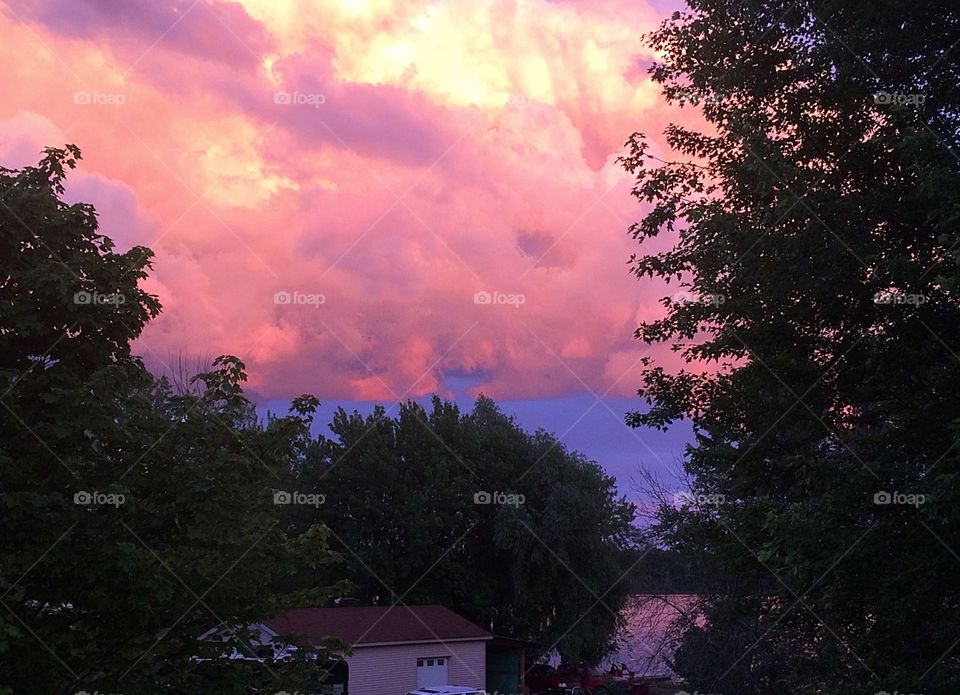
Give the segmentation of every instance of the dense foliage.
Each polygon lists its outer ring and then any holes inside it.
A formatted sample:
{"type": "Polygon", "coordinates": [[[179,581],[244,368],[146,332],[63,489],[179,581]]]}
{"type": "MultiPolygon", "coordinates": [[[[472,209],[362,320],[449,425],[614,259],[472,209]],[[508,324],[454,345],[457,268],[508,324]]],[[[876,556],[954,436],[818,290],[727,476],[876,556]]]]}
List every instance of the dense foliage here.
{"type": "Polygon", "coordinates": [[[243,363],[223,356],[184,389],[150,375],[131,353],[131,342],[160,310],[158,300],[137,287],[149,267],[151,252],[141,246],[116,254],[109,239],[98,233],[97,217],[91,205],[62,203],[64,171],[75,166],[79,151],[50,149],[37,167],[0,171],[0,452],[0,692],[178,692],[241,693],[260,679],[278,689],[302,684],[303,659],[254,672],[244,665],[212,670],[193,657],[222,655],[224,645],[203,645],[196,640],[211,627],[229,631],[269,615],[286,603],[324,600],[328,592],[317,588],[307,595],[279,597],[272,589],[278,577],[335,560],[318,525],[290,540],[282,529],[272,490],[285,487],[292,462],[302,452],[315,400],[307,397],[296,400],[290,416],[260,424],[242,391],[243,363]]]}
{"type": "Polygon", "coordinates": [[[620,612],[631,587],[626,575],[638,558],[633,506],[617,495],[613,479],[596,464],[569,450],[547,432],[527,433],[486,398],[480,397],[470,413],[461,413],[455,404],[435,399],[429,412],[417,403],[404,403],[395,418],[379,407],[369,417],[339,411],[332,421],[333,439],[319,438],[297,472],[298,490],[306,494],[317,491],[327,496],[324,505],[291,507],[291,523],[298,529],[320,521],[330,527],[334,546],[347,560],[360,603],[442,603],[496,634],[538,641],[545,650],[555,647],[568,659],[596,659],[608,650],[621,624],[620,612]]]}
{"type": "Polygon", "coordinates": [[[635,275],[679,281],[687,293],[684,301],[665,300],[666,316],[637,330],[643,341],[670,343],[695,365],[677,374],[648,363],[641,392],[653,407],[630,418],[634,425],[664,427],[680,418],[691,418],[697,435],[684,463],[694,485],[695,504],[661,506],[658,530],[673,549],[705,553],[720,563],[730,581],[704,599],[705,622],[682,624],[676,666],[699,691],[719,693],[960,693],[960,516],[958,427],[960,417],[960,317],[957,256],[960,203],[960,72],[955,45],[960,36],[960,7],[956,3],[892,0],[871,3],[691,0],[689,10],[672,16],[650,39],[662,58],[650,71],[671,102],[701,108],[708,122],[702,130],[673,126],[665,132],[673,154],[654,153],[641,135],[631,137],[625,167],[637,176],[634,193],[650,210],[631,230],[640,242],[669,234],[673,248],[633,258],[635,275]]]}

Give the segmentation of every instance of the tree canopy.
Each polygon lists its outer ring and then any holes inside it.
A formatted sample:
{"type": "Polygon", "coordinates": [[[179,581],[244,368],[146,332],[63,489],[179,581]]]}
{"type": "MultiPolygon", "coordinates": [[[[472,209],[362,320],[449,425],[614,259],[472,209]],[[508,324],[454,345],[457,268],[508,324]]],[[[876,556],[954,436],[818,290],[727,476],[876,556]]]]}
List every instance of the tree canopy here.
{"type": "Polygon", "coordinates": [[[639,339],[670,344],[692,365],[676,373],[648,362],[640,391],[652,408],[629,417],[633,425],[663,427],[683,417],[692,420],[696,435],[683,464],[693,482],[694,504],[662,504],[657,531],[674,549],[705,554],[721,563],[731,580],[704,598],[705,622],[682,625],[675,666],[698,690],[720,693],[874,693],[884,691],[951,693],[960,691],[960,654],[956,649],[960,583],[957,428],[960,421],[960,306],[957,287],[960,198],[960,76],[954,48],[960,35],[960,8],[955,3],[888,1],[871,3],[693,0],[649,38],[661,57],[650,71],[671,103],[701,108],[707,123],[702,130],[672,125],[665,134],[672,153],[658,153],[640,133],[630,138],[624,164],[637,177],[634,194],[649,210],[630,230],[640,243],[666,235],[675,242],[667,251],[636,254],[631,263],[636,276],[679,282],[687,301],[664,300],[665,317],[640,326],[639,339]]]}
{"type": "Polygon", "coordinates": [[[570,450],[544,431],[528,434],[483,396],[469,413],[435,397],[429,410],[414,402],[403,403],[393,418],[380,406],[368,417],[339,410],[331,423],[333,438],[318,438],[295,474],[299,490],[323,492],[325,505],[291,508],[291,525],[301,529],[319,521],[330,527],[334,546],[347,560],[349,580],[358,588],[353,596],[363,603],[442,603],[496,634],[536,641],[544,652],[554,648],[568,660],[597,659],[608,651],[622,623],[620,613],[632,584],[627,574],[640,558],[633,505],[618,495],[614,482],[597,464],[570,450]]]}
{"type": "MultiPolygon", "coordinates": [[[[77,148],[49,149],[37,167],[0,171],[0,470],[0,692],[182,692],[241,693],[259,678],[279,688],[301,685],[307,650],[295,661],[256,673],[241,665],[219,671],[205,670],[196,658],[221,656],[226,644],[203,645],[196,639],[210,628],[234,631],[290,605],[321,600],[331,592],[318,585],[298,595],[278,595],[273,587],[281,576],[335,561],[322,526],[310,527],[293,540],[284,533],[272,492],[289,486],[289,470],[309,437],[309,421],[317,402],[308,396],[296,400],[289,416],[260,423],[242,390],[245,366],[236,357],[221,357],[183,389],[150,374],[132,353],[131,343],[160,311],[158,300],[138,287],[150,268],[151,251],[141,246],[119,254],[100,232],[93,207],[62,202],[64,176],[81,156],[77,148]]],[[[241,631],[232,642],[243,652],[241,631]]]]}

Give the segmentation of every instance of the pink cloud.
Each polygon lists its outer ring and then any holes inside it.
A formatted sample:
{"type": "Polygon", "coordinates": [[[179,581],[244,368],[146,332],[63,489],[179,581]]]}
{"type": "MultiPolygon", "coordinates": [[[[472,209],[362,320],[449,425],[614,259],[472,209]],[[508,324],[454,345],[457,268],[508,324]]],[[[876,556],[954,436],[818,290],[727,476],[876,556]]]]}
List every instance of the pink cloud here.
{"type": "Polygon", "coordinates": [[[633,129],[654,133],[670,119],[691,123],[699,117],[664,106],[635,72],[641,46],[620,57],[620,46],[653,26],[656,14],[645,5],[588,9],[543,3],[537,7],[546,37],[542,45],[524,46],[536,24],[518,4],[514,19],[490,25],[491,8],[446,4],[442,21],[471,23],[462,58],[470,77],[440,69],[432,52],[418,54],[415,46],[437,38],[418,34],[417,22],[439,21],[422,5],[395,17],[357,17],[324,5],[329,27],[305,10],[301,23],[318,30],[298,39],[296,23],[257,14],[265,5],[225,3],[198,6],[144,56],[142,50],[183,7],[180,3],[132,4],[112,24],[99,2],[88,2],[55,18],[56,2],[36,4],[29,28],[15,18],[0,18],[0,37],[23,60],[0,67],[11,98],[0,111],[0,156],[7,167],[33,161],[42,144],[78,143],[86,155],[70,193],[97,204],[105,230],[125,246],[145,243],[158,252],[150,290],[159,293],[165,313],[148,328],[137,347],[150,363],[162,366],[178,354],[235,353],[247,361],[253,389],[278,398],[310,390],[326,398],[391,398],[447,391],[449,377],[472,378],[480,389],[498,398],[541,397],[589,390],[613,396],[632,394],[639,382],[637,360],[650,351],[631,337],[638,321],[662,312],[657,298],[673,292],[653,283],[639,284],[625,265],[635,247],[625,228],[643,212],[630,195],[631,180],[614,161],[621,143],[633,129]],[[76,91],[123,95],[122,104],[76,102],[76,91]],[[412,56],[397,75],[370,55],[412,56]],[[323,96],[323,103],[275,103],[277,93],[323,96]],[[628,23],[610,47],[599,41],[617,21],[628,23]],[[315,299],[275,304],[278,291],[315,299]],[[498,96],[536,90],[538,95],[508,102],[498,96]],[[594,78],[606,66],[610,76],[601,84],[594,78]]]}
{"type": "Polygon", "coordinates": [[[479,120],[480,114],[456,113],[432,103],[421,94],[390,85],[355,84],[336,79],[331,57],[326,46],[316,45],[312,56],[294,55],[279,60],[273,64],[272,71],[276,84],[268,84],[266,80],[246,85],[245,91],[227,85],[224,94],[237,99],[246,113],[257,116],[264,122],[281,126],[294,134],[301,146],[329,145],[372,157],[389,157],[408,164],[431,164],[453,144],[457,134],[453,126],[479,120]]]}
{"type": "Polygon", "coordinates": [[[81,40],[106,41],[134,60],[155,48],[161,51],[173,51],[201,59],[229,64],[233,68],[253,68],[272,44],[272,38],[262,25],[251,18],[240,4],[226,0],[167,0],[161,3],[150,0],[129,0],[122,2],[107,0],[36,0],[25,3],[12,3],[8,11],[16,17],[37,22],[55,34],[81,40]]]}
{"type": "MultiPolygon", "coordinates": [[[[156,220],[150,219],[140,208],[135,191],[124,182],[109,179],[101,174],[86,172],[82,166],[70,174],[67,180],[64,200],[69,203],[83,202],[92,204],[96,208],[100,225],[100,232],[110,237],[121,252],[137,245],[149,245],[156,229],[156,220]]],[[[29,112],[19,112],[11,118],[3,122],[0,131],[0,163],[9,168],[18,168],[36,164],[46,146],[62,146],[66,139],[65,134],[52,122],[41,115],[29,112]]]]}

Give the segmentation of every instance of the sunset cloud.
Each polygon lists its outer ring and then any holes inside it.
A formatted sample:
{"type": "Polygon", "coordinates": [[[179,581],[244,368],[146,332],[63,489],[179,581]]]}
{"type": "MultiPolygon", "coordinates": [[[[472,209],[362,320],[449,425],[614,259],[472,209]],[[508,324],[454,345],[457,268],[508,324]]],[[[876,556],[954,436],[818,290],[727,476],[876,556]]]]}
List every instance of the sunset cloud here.
{"type": "Polygon", "coordinates": [[[3,45],[23,58],[0,67],[8,95],[0,107],[0,156],[5,167],[34,162],[43,146],[74,142],[84,150],[84,161],[70,183],[69,196],[97,204],[104,230],[123,248],[143,243],[158,253],[149,289],[159,294],[165,310],[137,344],[149,364],[162,365],[177,353],[236,354],[246,360],[255,391],[280,399],[309,390],[324,398],[381,399],[449,392],[452,378],[502,399],[549,397],[584,391],[621,397],[636,391],[640,358],[650,351],[631,337],[639,319],[663,313],[658,298],[671,292],[653,282],[642,285],[629,275],[626,260],[635,248],[625,230],[643,211],[629,194],[632,182],[615,161],[621,145],[634,129],[656,136],[669,120],[692,123],[698,116],[666,106],[642,69],[653,58],[639,38],[663,16],[645,3],[555,3],[533,0],[434,3],[226,1],[114,3],[47,0],[12,4],[0,17],[3,45]]]}

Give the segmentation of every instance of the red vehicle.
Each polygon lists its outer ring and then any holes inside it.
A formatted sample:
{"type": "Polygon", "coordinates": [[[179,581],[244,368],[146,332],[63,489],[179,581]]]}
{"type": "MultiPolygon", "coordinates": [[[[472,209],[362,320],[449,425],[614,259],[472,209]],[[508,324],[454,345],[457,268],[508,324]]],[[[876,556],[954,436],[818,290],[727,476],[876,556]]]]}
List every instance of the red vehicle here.
{"type": "Polygon", "coordinates": [[[579,686],[582,692],[588,695],[649,695],[649,685],[638,682],[634,675],[625,665],[615,666],[608,671],[604,671],[596,666],[582,663],[577,665],[561,664],[557,670],[557,674],[561,680],[575,687],[579,686]]]}
{"type": "Polygon", "coordinates": [[[622,664],[610,666],[610,673],[616,685],[621,691],[630,695],[650,695],[651,685],[649,679],[640,679],[628,668],[626,664],[622,664]]]}
{"type": "Polygon", "coordinates": [[[573,686],[580,686],[589,695],[614,695],[610,691],[613,684],[611,676],[595,666],[581,663],[582,664],[561,664],[556,671],[562,680],[573,686]]]}
{"type": "Polygon", "coordinates": [[[551,695],[563,693],[570,693],[574,685],[579,685],[579,682],[568,682],[560,675],[556,669],[548,664],[536,664],[527,671],[525,678],[525,684],[531,695],[551,695]]]}

